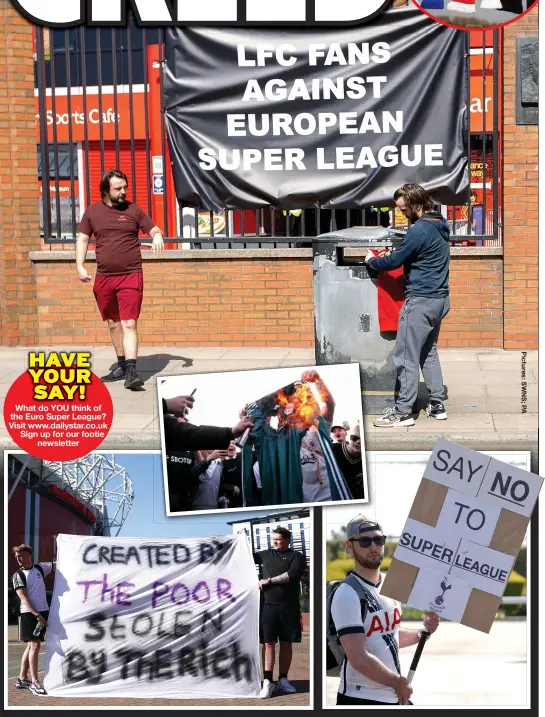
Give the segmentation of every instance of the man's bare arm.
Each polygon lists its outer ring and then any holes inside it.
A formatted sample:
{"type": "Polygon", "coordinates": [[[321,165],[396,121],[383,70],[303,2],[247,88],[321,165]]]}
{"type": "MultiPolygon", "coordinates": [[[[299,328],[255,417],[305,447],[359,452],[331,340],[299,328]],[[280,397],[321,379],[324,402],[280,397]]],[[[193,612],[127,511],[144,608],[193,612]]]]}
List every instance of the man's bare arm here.
{"type": "Polygon", "coordinates": [[[157,226],[155,226],[150,230],[149,235],[152,239],[152,250],[155,256],[156,255],[162,252],[164,248],[163,233],[161,229],[157,226]]]}
{"type": "Polygon", "coordinates": [[[419,631],[405,628],[399,628],[399,647],[402,648],[411,646],[416,645],[419,641],[419,631]]]}
{"type": "Polygon", "coordinates": [[[345,651],[346,657],[351,666],[370,680],[394,689],[398,694],[403,703],[409,698],[412,691],[406,679],[402,676],[390,670],[373,655],[368,652],[366,648],[366,642],[362,633],[349,633],[340,637],[341,644],[345,651]]]}
{"type": "Polygon", "coordinates": [[[76,267],[79,279],[82,283],[86,283],[90,281],[91,277],[84,266],[87,254],[89,239],[90,239],[89,235],[84,234],[80,232],[78,235],[76,245],[76,267]]]}
{"type": "Polygon", "coordinates": [[[39,611],[35,609],[35,608],[29,598],[26,589],[22,587],[16,589],[17,594],[20,599],[22,604],[34,615],[37,616],[39,615],[39,611]]]}
{"type": "Polygon", "coordinates": [[[334,412],[335,406],[335,402],[332,395],[327,387],[324,382],[320,380],[321,395],[324,400],[324,405],[322,409],[322,415],[330,430],[333,421],[334,412]]]}

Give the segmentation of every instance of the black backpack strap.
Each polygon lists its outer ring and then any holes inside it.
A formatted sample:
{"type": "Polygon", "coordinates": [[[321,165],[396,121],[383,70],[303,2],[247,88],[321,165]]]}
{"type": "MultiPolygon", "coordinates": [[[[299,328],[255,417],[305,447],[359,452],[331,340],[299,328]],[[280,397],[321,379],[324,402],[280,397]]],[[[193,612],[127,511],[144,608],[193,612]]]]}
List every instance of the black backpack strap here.
{"type": "Polygon", "coordinates": [[[35,564],[34,567],[38,570],[41,575],[44,580],[45,578],[44,570],[40,564],[35,564]]]}

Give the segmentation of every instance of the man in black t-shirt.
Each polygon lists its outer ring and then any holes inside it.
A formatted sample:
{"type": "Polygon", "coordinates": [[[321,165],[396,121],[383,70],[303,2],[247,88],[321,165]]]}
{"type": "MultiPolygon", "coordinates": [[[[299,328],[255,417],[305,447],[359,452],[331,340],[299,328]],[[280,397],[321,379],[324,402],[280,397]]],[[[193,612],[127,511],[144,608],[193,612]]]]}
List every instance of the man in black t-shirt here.
{"type": "Polygon", "coordinates": [[[291,664],[293,651],[292,644],[301,642],[301,619],[299,597],[301,580],[306,569],[306,560],[302,553],[290,549],[291,531],[282,527],[277,527],[272,534],[273,549],[254,553],[255,562],[261,565],[263,577],[258,584],[264,595],[260,619],[260,641],[265,647],[264,680],[260,698],[270,698],[277,688],[288,693],[295,693],[295,688],[288,680],[288,672],[291,664]],[[273,682],[273,673],[275,662],[275,648],[277,640],[280,642],[279,653],[279,676],[278,683],[273,682]]]}
{"type": "Polygon", "coordinates": [[[363,480],[363,472],[361,447],[360,428],[358,423],[351,433],[349,443],[333,443],[332,448],[333,453],[338,466],[342,473],[349,487],[354,499],[365,499],[363,480]]]}

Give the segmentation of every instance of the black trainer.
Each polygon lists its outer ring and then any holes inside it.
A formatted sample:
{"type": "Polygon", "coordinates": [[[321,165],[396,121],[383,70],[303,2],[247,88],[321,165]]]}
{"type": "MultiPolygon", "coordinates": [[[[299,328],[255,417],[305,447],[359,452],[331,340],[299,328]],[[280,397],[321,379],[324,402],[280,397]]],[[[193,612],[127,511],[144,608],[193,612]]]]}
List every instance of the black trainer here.
{"type": "Polygon", "coordinates": [[[106,375],[100,378],[104,382],[113,382],[125,379],[126,371],[118,365],[111,371],[106,375]]]}
{"type": "Polygon", "coordinates": [[[131,390],[135,390],[143,386],[144,382],[138,374],[135,367],[132,366],[128,367],[126,372],[125,379],[124,387],[131,390]]]}
{"type": "Polygon", "coordinates": [[[441,402],[429,402],[426,408],[426,413],[428,417],[432,417],[438,420],[447,420],[447,413],[444,404],[441,402]]]}

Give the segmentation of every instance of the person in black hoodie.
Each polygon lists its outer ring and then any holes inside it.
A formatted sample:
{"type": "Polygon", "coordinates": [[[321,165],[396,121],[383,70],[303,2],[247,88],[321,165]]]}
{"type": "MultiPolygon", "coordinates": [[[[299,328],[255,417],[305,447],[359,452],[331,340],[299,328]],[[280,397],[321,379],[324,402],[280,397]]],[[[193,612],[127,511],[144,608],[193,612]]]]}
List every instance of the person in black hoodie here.
{"type": "MultiPolygon", "coordinates": [[[[170,512],[192,511],[193,507],[193,499],[197,489],[201,472],[207,468],[204,458],[199,451],[188,451],[168,449],[165,451],[166,457],[168,493],[170,512]]],[[[185,419],[179,417],[177,422],[184,422],[185,419]]]]}
{"type": "Polygon", "coordinates": [[[232,440],[242,435],[246,429],[253,426],[253,421],[244,417],[232,428],[201,425],[196,426],[186,421],[178,422],[177,417],[184,418],[187,410],[193,407],[194,401],[193,396],[178,396],[170,399],[162,399],[163,421],[166,451],[182,451],[227,449],[232,440]]]}
{"type": "Polygon", "coordinates": [[[394,202],[412,224],[399,249],[387,256],[378,258],[369,250],[365,256],[366,264],[374,271],[388,271],[404,266],[405,289],[405,300],[399,315],[399,323],[393,357],[397,372],[399,391],[394,407],[389,407],[373,424],[378,427],[404,427],[414,425],[413,411],[418,395],[420,368],[430,396],[426,412],[428,416],[441,420],[447,419],[444,403],[444,387],[437,346],[442,321],[450,309],[449,291],[450,231],[447,223],[440,213],[435,211],[435,202],[427,191],[417,184],[406,184],[394,193],[394,202]]]}

